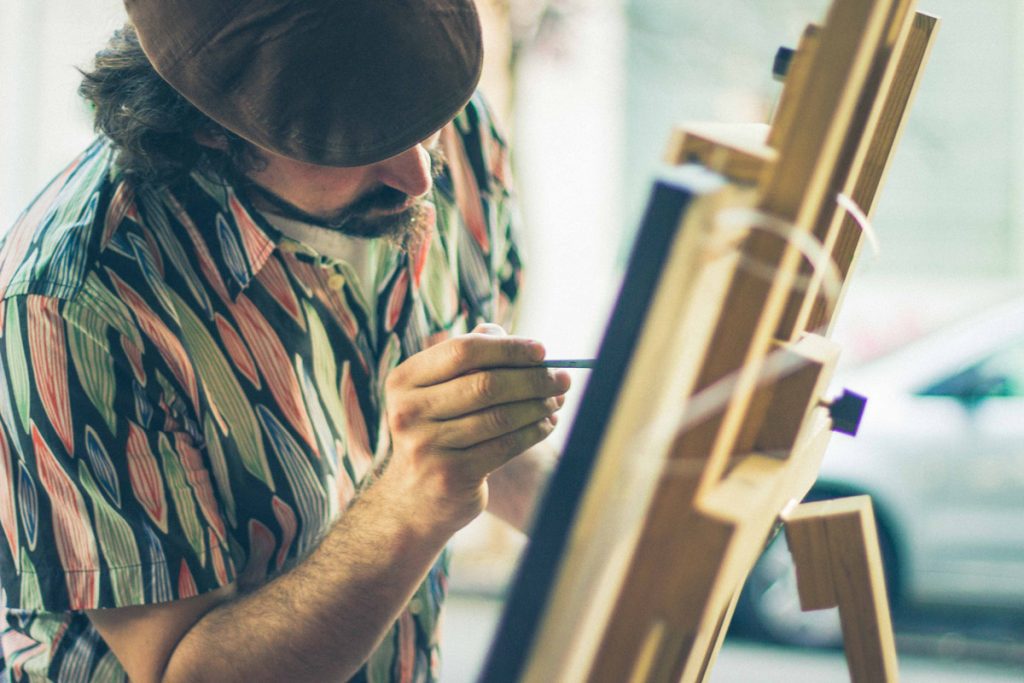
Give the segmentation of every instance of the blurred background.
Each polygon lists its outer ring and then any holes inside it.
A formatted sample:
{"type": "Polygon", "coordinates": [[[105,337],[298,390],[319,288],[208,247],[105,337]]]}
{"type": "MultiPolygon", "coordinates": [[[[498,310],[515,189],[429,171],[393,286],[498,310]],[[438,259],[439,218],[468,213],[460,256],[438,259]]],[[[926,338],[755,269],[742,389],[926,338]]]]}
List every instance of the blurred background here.
{"type": "MultiPolygon", "coordinates": [[[[840,381],[870,398],[860,437],[834,440],[815,497],[865,492],[874,495],[894,608],[903,679],[910,681],[1024,681],[1024,249],[1024,4],[1018,0],[920,0],[919,9],[943,17],[942,27],[874,219],[882,248],[876,257],[865,249],[841,314],[837,335],[845,349],[840,381]]],[[[720,0],[714,3],[673,0],[480,0],[488,54],[483,86],[512,140],[529,270],[518,332],[544,340],[553,356],[589,356],[596,352],[658,161],[673,123],[685,121],[768,122],[781,89],[769,72],[778,46],[794,46],[806,22],[823,18],[828,0],[720,0]]],[[[89,112],[76,95],[78,72],[124,19],[120,0],[3,0],[0,9],[0,235],[39,188],[92,138],[89,112]]],[[[775,542],[754,573],[712,681],[846,681],[834,613],[798,614],[786,548],[775,542]]],[[[458,536],[450,607],[446,620],[446,683],[472,682],[486,652],[524,538],[484,518],[458,536]]],[[[586,371],[577,372],[576,400],[586,383],[586,371]]],[[[564,440],[571,421],[565,420],[554,438],[564,440]]]]}

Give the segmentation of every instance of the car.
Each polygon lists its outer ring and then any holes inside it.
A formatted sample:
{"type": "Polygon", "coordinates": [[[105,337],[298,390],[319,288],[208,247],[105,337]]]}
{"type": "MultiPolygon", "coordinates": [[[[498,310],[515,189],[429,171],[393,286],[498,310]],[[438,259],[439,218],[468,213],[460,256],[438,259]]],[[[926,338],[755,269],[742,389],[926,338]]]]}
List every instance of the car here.
{"type": "MultiPolygon", "coordinates": [[[[836,384],[869,397],[857,437],[834,434],[816,482],[806,501],[865,494],[872,496],[890,602],[896,613],[935,607],[1024,614],[1024,297],[1018,297],[916,340],[891,353],[841,373],[836,384]]],[[[837,610],[800,611],[794,570],[782,533],[769,543],[748,579],[737,606],[734,623],[740,631],[795,645],[835,645],[842,641],[837,610]]]]}

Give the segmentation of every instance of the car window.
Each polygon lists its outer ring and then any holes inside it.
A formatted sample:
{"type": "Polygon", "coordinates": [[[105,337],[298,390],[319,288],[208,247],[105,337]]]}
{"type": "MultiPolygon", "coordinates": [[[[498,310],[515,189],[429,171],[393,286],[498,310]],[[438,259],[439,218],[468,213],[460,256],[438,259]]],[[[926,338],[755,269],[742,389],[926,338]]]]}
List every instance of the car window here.
{"type": "Polygon", "coordinates": [[[994,397],[1024,397],[1024,343],[1017,343],[991,355],[979,362],[971,365],[953,374],[940,379],[918,393],[925,396],[942,396],[956,398],[970,403],[994,397]]]}

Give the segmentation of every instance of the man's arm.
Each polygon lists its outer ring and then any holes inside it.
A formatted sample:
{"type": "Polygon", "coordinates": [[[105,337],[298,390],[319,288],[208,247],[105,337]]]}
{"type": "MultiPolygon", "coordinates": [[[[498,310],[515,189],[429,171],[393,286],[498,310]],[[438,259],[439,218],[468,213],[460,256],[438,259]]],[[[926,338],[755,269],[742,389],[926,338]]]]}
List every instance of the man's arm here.
{"type": "Polygon", "coordinates": [[[232,587],[187,600],[163,605],[90,611],[89,616],[134,681],[316,681],[345,680],[358,670],[416,590],[452,533],[477,516],[488,503],[487,475],[546,437],[554,427],[554,415],[569,384],[568,374],[536,367],[545,352],[538,344],[519,338],[474,334],[447,341],[410,358],[393,371],[387,382],[387,408],[394,449],[392,460],[380,478],[354,502],[310,556],[290,571],[249,594],[237,595],[232,587]]]}
{"type": "Polygon", "coordinates": [[[447,540],[447,532],[424,525],[418,528],[411,520],[427,518],[414,513],[411,492],[393,492],[383,479],[356,501],[311,555],[291,571],[251,593],[240,595],[231,587],[188,600],[161,605],[90,611],[90,618],[123,665],[132,681],[339,681],[348,679],[370,654],[414,592],[447,540]]]}

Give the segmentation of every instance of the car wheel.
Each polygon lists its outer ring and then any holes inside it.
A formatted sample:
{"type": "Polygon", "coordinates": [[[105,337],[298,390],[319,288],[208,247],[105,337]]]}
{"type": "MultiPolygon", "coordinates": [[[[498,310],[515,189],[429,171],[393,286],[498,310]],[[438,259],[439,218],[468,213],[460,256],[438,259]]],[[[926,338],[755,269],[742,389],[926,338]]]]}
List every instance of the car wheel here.
{"type": "Polygon", "coordinates": [[[746,583],[736,610],[737,622],[751,634],[782,643],[807,647],[836,647],[842,645],[842,632],[837,608],[805,612],[801,609],[797,587],[795,568],[785,538],[785,534],[780,532],[768,546],[753,569],[746,583]]]}
{"type": "MultiPolygon", "coordinates": [[[[840,647],[842,643],[842,631],[837,608],[804,612],[800,605],[795,568],[784,534],[781,530],[767,547],[752,570],[743,588],[735,613],[734,622],[739,632],[785,644],[807,647],[840,647]]],[[[878,537],[891,615],[897,615],[900,604],[897,557],[894,544],[886,528],[879,523],[878,537]]],[[[809,496],[808,500],[825,498],[809,496]]]]}

